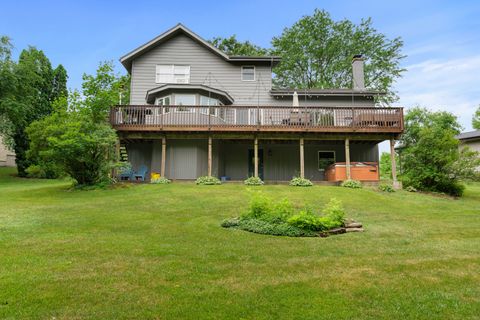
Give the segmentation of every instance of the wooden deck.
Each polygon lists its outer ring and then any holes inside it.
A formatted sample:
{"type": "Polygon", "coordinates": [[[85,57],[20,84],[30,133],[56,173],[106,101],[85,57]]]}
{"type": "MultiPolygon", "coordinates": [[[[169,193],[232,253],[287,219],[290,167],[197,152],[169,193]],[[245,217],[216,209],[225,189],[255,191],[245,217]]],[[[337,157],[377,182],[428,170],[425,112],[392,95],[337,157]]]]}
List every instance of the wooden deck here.
{"type": "Polygon", "coordinates": [[[113,106],[110,112],[110,122],[116,130],[130,132],[237,132],[241,133],[256,132],[284,132],[301,133],[305,132],[320,133],[391,133],[398,134],[403,132],[404,125],[403,108],[351,107],[321,107],[315,106],[307,107],[263,106],[168,106],[143,105],[113,106]]]}

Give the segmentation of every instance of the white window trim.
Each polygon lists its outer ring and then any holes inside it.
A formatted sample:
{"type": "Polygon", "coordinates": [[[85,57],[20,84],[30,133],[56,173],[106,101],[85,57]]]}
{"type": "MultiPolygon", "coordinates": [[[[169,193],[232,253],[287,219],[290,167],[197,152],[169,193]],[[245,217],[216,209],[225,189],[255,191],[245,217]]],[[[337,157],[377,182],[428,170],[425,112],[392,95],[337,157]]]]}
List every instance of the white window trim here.
{"type": "Polygon", "coordinates": [[[190,83],[191,67],[190,65],[172,64],[157,64],[155,70],[155,83],[176,83],[174,84],[182,83],[186,83],[186,84],[190,83]],[[158,70],[160,66],[167,66],[171,69],[169,74],[167,74],[171,76],[171,81],[167,81],[165,82],[159,81],[159,74],[158,70]],[[180,82],[176,81],[175,66],[182,67],[186,67],[188,71],[188,73],[183,74],[179,74],[177,75],[182,75],[186,78],[184,82],[180,82]]]}
{"type": "Polygon", "coordinates": [[[158,106],[163,106],[162,111],[163,109],[163,114],[167,114],[170,113],[170,106],[172,101],[172,97],[171,95],[167,95],[167,96],[160,97],[155,99],[155,105],[158,106]],[[168,105],[162,104],[164,105],[159,105],[158,102],[160,100],[166,99],[164,98],[169,98],[170,100],[170,104],[168,105]]]}
{"type": "Polygon", "coordinates": [[[256,67],[253,65],[243,65],[245,66],[241,66],[241,81],[245,81],[249,82],[256,81],[256,67]],[[250,68],[253,67],[253,76],[254,74],[253,80],[247,80],[243,78],[243,69],[246,67],[250,68]]]}
{"type": "Polygon", "coordinates": [[[319,166],[320,157],[319,153],[322,152],[332,152],[333,154],[333,159],[335,164],[336,160],[336,152],[333,150],[318,150],[317,155],[317,169],[322,172],[326,171],[324,170],[326,169],[320,169],[319,166]]]}

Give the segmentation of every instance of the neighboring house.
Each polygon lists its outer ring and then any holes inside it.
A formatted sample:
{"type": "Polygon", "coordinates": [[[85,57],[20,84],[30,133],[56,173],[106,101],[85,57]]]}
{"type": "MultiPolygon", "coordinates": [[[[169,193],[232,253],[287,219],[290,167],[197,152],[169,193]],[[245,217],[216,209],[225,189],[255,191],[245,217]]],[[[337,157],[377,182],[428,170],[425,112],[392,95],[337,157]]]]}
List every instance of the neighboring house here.
{"type": "Polygon", "coordinates": [[[15,153],[9,150],[4,144],[1,135],[0,137],[0,167],[5,167],[3,166],[11,167],[15,166],[15,153]]]}
{"type": "Polygon", "coordinates": [[[465,132],[458,135],[456,137],[460,142],[460,148],[467,147],[468,147],[472,150],[480,153],[480,130],[476,130],[476,131],[465,132]]]}
{"type": "Polygon", "coordinates": [[[112,106],[110,120],[120,139],[119,151],[124,159],[130,161],[135,171],[142,166],[147,166],[150,173],[154,172],[171,179],[194,179],[200,176],[211,175],[233,180],[243,180],[250,176],[258,176],[267,181],[288,181],[294,176],[303,176],[314,181],[331,180],[343,180],[349,178],[378,181],[378,143],[385,140],[394,141],[403,130],[403,108],[375,108],[375,97],[383,93],[364,89],[363,58],[356,56],[352,62],[354,89],[321,89],[301,90],[272,88],[272,68],[280,62],[280,57],[228,56],[179,23],[174,27],[119,59],[131,76],[130,106],[112,106]]]}

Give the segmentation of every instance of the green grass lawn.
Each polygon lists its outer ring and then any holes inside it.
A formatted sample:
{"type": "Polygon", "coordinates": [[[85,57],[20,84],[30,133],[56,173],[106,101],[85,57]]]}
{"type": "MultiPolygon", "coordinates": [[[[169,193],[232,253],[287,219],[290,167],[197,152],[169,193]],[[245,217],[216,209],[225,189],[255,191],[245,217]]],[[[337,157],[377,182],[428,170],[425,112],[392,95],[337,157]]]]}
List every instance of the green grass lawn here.
{"type": "Polygon", "coordinates": [[[403,192],[387,194],[368,189],[357,190],[335,187],[296,188],[282,185],[258,187],[273,198],[288,198],[298,205],[307,204],[320,209],[332,196],[342,200],[350,217],[364,223],[365,232],[321,238],[294,238],[267,236],[218,227],[223,219],[239,215],[248,205],[249,189],[243,185],[197,186],[191,183],[176,183],[169,185],[138,185],[107,190],[71,191],[66,181],[32,180],[13,178],[11,169],[0,169],[0,319],[357,319],[478,319],[480,312],[480,184],[470,184],[460,200],[403,192]]]}

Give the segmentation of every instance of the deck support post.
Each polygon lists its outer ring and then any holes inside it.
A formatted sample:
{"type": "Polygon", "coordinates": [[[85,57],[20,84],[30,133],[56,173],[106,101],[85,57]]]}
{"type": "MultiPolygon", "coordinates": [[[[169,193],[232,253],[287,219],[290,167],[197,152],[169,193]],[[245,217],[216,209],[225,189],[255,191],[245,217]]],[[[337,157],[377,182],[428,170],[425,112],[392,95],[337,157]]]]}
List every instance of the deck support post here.
{"type": "Polygon", "coordinates": [[[256,136],[254,139],[254,175],[257,179],[258,177],[258,139],[256,136]]]}
{"type": "Polygon", "coordinates": [[[304,163],[304,138],[300,138],[300,176],[302,179],[305,178],[304,163]]]}
{"type": "Polygon", "coordinates": [[[394,138],[391,138],[390,141],[390,149],[391,163],[392,183],[394,189],[401,189],[401,186],[398,180],[397,179],[396,166],[395,147],[394,149],[395,142],[394,138]]]}
{"type": "Polygon", "coordinates": [[[212,138],[209,134],[208,141],[208,176],[212,176],[212,138]]]}
{"type": "Polygon", "coordinates": [[[345,150],[346,168],[346,179],[349,180],[351,179],[351,172],[350,153],[350,147],[349,138],[346,138],[345,141],[345,150]]]}
{"type": "Polygon", "coordinates": [[[165,173],[166,157],[166,136],[162,137],[162,145],[161,162],[161,176],[162,178],[165,177],[165,173]]]}

